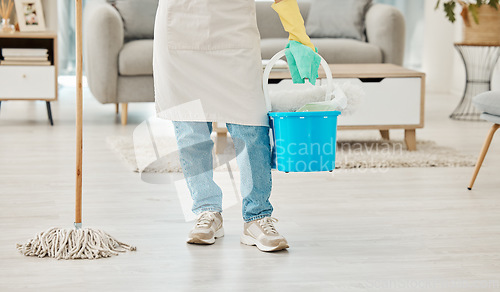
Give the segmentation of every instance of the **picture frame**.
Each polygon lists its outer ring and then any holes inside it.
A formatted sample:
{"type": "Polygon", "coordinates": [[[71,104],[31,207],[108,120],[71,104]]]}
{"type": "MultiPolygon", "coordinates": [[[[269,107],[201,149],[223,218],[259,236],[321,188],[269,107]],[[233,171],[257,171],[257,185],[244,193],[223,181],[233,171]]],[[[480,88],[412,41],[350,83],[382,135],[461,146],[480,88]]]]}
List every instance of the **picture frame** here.
{"type": "Polygon", "coordinates": [[[26,32],[45,31],[46,29],[43,8],[41,0],[15,0],[16,13],[20,31],[22,32],[26,32]]]}

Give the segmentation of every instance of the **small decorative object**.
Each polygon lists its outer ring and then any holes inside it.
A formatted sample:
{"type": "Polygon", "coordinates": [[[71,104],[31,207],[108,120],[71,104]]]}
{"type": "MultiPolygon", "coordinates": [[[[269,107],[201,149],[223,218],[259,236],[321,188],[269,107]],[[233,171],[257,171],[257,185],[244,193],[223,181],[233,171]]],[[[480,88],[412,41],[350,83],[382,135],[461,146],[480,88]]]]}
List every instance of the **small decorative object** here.
{"type": "Polygon", "coordinates": [[[20,31],[45,31],[45,23],[42,4],[40,0],[15,0],[15,4],[20,31]]]}
{"type": "MultiPolygon", "coordinates": [[[[443,8],[449,21],[453,23],[456,21],[455,10],[457,4],[462,7],[461,14],[460,14],[464,22],[463,39],[463,43],[467,44],[490,45],[500,45],[500,19],[499,0],[448,0],[443,2],[443,8]]],[[[440,7],[442,0],[437,1],[436,10],[440,7]]]]}
{"type": "Polygon", "coordinates": [[[15,27],[11,24],[10,23],[10,16],[12,12],[14,6],[14,2],[12,0],[8,0],[8,2],[1,0],[0,7],[0,15],[1,19],[0,32],[5,33],[14,33],[15,31],[15,27]]]}
{"type": "Polygon", "coordinates": [[[1,31],[3,33],[14,33],[15,31],[15,26],[11,24],[10,23],[10,19],[8,19],[2,18],[2,21],[0,26],[1,28],[0,32],[1,31]]]}

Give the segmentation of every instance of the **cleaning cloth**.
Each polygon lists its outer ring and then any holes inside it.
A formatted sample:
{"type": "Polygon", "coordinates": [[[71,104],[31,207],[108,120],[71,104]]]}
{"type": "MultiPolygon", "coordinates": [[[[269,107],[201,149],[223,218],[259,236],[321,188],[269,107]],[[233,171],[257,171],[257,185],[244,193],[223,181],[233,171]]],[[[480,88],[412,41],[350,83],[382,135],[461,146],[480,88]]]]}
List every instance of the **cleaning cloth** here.
{"type": "Polygon", "coordinates": [[[317,53],[317,49],[315,48],[306,32],[303,18],[298,5],[297,0],[283,0],[277,3],[273,3],[272,7],[278,14],[285,30],[289,33],[289,39],[290,41],[287,46],[286,54],[293,82],[300,84],[305,83],[305,79],[309,79],[310,83],[314,85],[318,75],[318,71],[321,60],[317,53]]]}
{"type": "Polygon", "coordinates": [[[297,84],[301,84],[305,83],[305,79],[308,79],[311,84],[315,85],[316,81],[318,77],[318,70],[321,62],[321,58],[317,53],[301,43],[296,41],[291,40],[288,44],[285,52],[288,63],[289,69],[292,77],[293,83],[297,84]]]}

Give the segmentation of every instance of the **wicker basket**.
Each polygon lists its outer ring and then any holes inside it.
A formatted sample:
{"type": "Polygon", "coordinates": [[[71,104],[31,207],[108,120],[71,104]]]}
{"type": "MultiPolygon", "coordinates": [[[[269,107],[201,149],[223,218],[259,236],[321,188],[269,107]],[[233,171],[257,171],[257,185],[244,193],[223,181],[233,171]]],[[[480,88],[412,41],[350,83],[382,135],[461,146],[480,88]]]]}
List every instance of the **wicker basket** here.
{"type": "Polygon", "coordinates": [[[497,10],[487,5],[482,5],[478,10],[479,24],[475,23],[471,14],[469,12],[470,26],[464,25],[463,38],[463,43],[466,44],[489,45],[500,45],[500,9],[497,10]]]}

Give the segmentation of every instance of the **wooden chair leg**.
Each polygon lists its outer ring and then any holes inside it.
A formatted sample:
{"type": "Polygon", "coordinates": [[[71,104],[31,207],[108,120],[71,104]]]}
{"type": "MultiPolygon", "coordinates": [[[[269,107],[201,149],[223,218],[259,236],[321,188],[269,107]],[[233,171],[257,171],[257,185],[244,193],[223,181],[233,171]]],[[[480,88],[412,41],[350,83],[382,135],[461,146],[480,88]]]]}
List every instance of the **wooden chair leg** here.
{"type": "Polygon", "coordinates": [[[116,103],[116,114],[120,113],[119,112],[119,103],[116,103]]]}
{"type": "Polygon", "coordinates": [[[487,153],[493,137],[496,131],[500,128],[500,124],[494,124],[490,129],[485,141],[483,145],[477,162],[475,168],[472,178],[468,187],[469,190],[471,190],[473,186],[478,174],[483,162],[485,157],[487,153]]]}
{"type": "Polygon", "coordinates": [[[417,150],[416,143],[416,130],[414,129],[405,129],[405,141],[408,151],[415,151],[417,150]]]}
{"type": "Polygon", "coordinates": [[[390,140],[390,135],[389,130],[380,130],[380,133],[383,140],[390,140]]]}
{"type": "Polygon", "coordinates": [[[121,105],[122,109],[121,116],[121,122],[123,126],[127,125],[128,119],[128,103],[122,103],[121,105]]]}

